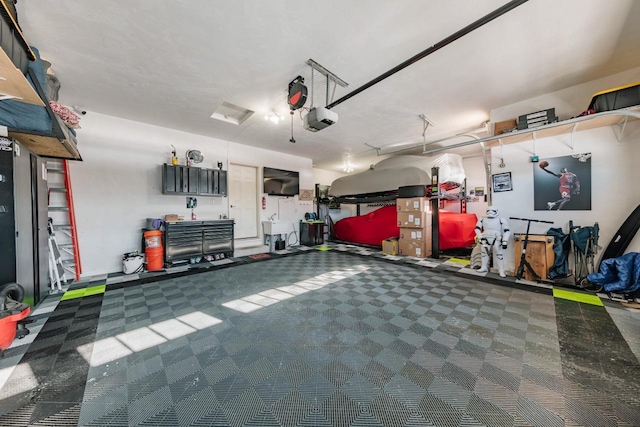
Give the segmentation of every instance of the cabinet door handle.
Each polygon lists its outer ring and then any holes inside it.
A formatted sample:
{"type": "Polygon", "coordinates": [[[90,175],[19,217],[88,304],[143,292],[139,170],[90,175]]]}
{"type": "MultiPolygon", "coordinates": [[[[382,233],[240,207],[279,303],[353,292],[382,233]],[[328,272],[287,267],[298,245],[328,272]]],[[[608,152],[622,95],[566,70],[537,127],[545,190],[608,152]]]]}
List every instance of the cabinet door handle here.
{"type": "Polygon", "coordinates": [[[230,205],[231,208],[236,207],[234,205],[230,205]]]}

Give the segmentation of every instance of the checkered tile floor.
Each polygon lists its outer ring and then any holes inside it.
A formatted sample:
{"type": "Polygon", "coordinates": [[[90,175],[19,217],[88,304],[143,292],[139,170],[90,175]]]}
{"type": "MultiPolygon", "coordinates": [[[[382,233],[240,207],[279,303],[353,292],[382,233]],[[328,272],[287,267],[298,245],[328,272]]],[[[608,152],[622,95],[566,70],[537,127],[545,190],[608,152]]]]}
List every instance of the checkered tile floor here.
{"type": "MultiPolygon", "coordinates": [[[[78,425],[113,426],[133,425],[288,426],[515,426],[640,425],[640,387],[638,363],[627,346],[614,349],[627,369],[611,369],[603,376],[606,350],[596,362],[575,358],[576,342],[564,339],[567,326],[607,313],[602,306],[575,312],[580,303],[565,301],[567,317],[557,317],[558,306],[552,295],[499,286],[422,267],[330,251],[311,251],[303,254],[106,291],[90,342],[84,337],[74,345],[78,365],[85,359],[86,385],[77,405],[67,405],[66,412],[74,412],[78,425]]],[[[12,425],[29,406],[0,412],[0,425],[12,425]]],[[[46,420],[30,414],[29,423],[46,425],[46,420]]],[[[626,344],[623,338],[610,333],[611,342],[626,344]]],[[[596,327],[590,327],[589,336],[595,346],[596,327]]],[[[49,426],[55,421],[49,410],[49,426]]]]}

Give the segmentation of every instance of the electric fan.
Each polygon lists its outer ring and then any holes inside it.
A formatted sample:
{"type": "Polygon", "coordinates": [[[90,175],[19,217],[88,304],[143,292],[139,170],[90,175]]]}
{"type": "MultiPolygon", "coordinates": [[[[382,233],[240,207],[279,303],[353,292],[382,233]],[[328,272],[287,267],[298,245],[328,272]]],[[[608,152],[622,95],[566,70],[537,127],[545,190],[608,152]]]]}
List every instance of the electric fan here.
{"type": "Polygon", "coordinates": [[[204,155],[203,157],[202,153],[198,150],[191,149],[186,152],[186,157],[187,165],[197,164],[202,162],[204,159],[204,155]]]}

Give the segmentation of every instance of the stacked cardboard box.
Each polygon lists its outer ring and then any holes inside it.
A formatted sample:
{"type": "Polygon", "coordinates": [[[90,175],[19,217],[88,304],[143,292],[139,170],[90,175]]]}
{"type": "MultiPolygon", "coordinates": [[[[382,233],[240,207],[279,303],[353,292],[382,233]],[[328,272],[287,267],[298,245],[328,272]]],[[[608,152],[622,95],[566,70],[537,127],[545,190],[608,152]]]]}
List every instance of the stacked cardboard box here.
{"type": "Polygon", "coordinates": [[[404,255],[422,258],[431,255],[431,214],[427,212],[429,205],[429,198],[421,197],[414,198],[398,198],[396,204],[398,210],[397,215],[398,227],[400,227],[400,234],[398,244],[399,254],[404,255]]]}

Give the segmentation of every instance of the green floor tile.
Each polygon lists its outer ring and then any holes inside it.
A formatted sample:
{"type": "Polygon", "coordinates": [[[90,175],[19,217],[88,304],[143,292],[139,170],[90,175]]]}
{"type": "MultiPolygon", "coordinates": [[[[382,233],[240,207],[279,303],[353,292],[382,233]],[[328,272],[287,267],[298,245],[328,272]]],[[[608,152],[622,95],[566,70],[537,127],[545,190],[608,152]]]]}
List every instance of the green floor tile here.
{"type": "Polygon", "coordinates": [[[588,294],[558,289],[553,289],[553,294],[555,298],[559,298],[578,302],[593,305],[599,306],[603,306],[603,304],[599,297],[595,295],[588,294]]]}
{"type": "Polygon", "coordinates": [[[73,299],[80,298],[87,296],[100,294],[105,292],[106,285],[100,285],[98,286],[94,286],[92,287],[73,290],[68,291],[62,296],[61,301],[73,299]]]}
{"type": "Polygon", "coordinates": [[[97,286],[86,288],[85,296],[95,295],[97,294],[104,293],[106,288],[106,285],[100,285],[98,286],[97,286]]]}
{"type": "Polygon", "coordinates": [[[61,301],[73,299],[80,298],[84,297],[86,289],[82,289],[70,290],[68,291],[62,296],[61,301]]]}

